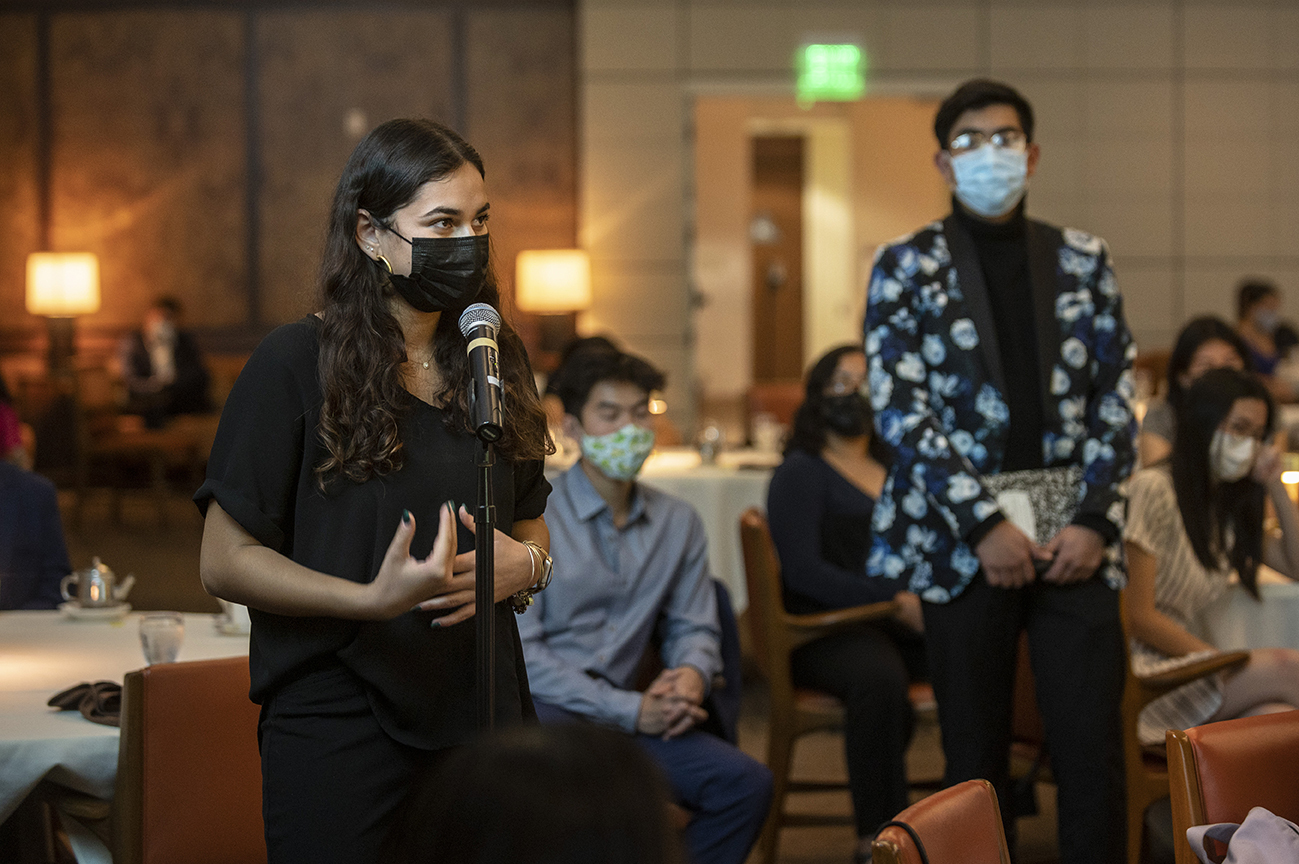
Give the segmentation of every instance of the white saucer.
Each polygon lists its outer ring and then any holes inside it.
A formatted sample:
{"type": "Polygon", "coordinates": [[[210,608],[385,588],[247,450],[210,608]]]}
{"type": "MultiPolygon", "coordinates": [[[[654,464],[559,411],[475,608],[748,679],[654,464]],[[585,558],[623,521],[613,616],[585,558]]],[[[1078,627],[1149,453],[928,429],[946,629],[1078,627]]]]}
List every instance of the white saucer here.
{"type": "Polygon", "coordinates": [[[63,616],[74,620],[87,621],[115,621],[120,619],[130,612],[133,607],[127,602],[121,602],[112,606],[98,607],[84,607],[71,602],[64,602],[57,607],[63,616]]]}
{"type": "Polygon", "coordinates": [[[231,621],[224,620],[218,615],[214,626],[218,633],[229,636],[234,636],[249,635],[251,628],[243,628],[231,621]]]}

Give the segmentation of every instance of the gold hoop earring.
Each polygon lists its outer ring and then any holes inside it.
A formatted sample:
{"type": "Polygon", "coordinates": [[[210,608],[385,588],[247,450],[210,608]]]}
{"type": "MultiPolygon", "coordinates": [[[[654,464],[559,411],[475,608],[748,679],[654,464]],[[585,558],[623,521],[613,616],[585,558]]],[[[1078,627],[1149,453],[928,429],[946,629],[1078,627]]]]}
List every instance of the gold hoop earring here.
{"type": "Polygon", "coordinates": [[[378,261],[382,263],[388,272],[391,274],[393,273],[393,269],[388,259],[384,255],[380,254],[376,256],[378,261]]]}

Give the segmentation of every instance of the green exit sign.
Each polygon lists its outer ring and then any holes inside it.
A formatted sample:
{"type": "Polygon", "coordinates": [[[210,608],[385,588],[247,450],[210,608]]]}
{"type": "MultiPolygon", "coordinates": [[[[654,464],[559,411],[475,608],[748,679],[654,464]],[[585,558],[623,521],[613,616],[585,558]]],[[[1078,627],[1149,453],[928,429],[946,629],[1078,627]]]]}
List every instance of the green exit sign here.
{"type": "Polygon", "coordinates": [[[851,101],[860,98],[865,90],[866,57],[861,48],[854,44],[811,44],[804,47],[798,57],[797,95],[800,102],[823,101],[851,101]]]}

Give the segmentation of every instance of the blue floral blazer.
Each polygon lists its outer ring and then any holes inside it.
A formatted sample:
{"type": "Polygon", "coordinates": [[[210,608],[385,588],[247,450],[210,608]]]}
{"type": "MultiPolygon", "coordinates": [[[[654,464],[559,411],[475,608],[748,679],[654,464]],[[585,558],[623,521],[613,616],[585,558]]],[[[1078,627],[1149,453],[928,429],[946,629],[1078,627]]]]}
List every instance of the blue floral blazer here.
{"type": "MultiPolygon", "coordinates": [[[[896,456],[873,516],[875,537],[866,569],[871,576],[907,581],[910,589],[929,602],[944,603],[958,595],[979,572],[979,560],[962,538],[999,509],[981,479],[1000,470],[1010,425],[996,330],[974,243],[968,232],[951,216],[878,250],[869,286],[865,338],[877,430],[894,449],[896,456]]],[[[1134,460],[1131,363],[1136,351],[1122,314],[1122,304],[1104,241],[1087,233],[1029,220],[1027,242],[1041,369],[1044,468],[1077,465],[1083,470],[1077,513],[1100,516],[1115,526],[1115,538],[1121,538],[1125,512],[1124,486],[1134,460]]],[[[1113,588],[1122,587],[1125,572],[1120,539],[1107,548],[1101,574],[1113,588]]]]}

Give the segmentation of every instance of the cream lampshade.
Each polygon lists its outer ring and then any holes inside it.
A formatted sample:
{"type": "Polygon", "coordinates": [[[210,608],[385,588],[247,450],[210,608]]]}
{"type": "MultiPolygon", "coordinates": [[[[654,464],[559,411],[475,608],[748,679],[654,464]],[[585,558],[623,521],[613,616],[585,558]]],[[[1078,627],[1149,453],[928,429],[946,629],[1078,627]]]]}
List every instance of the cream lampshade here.
{"type": "Polygon", "coordinates": [[[522,311],[537,314],[553,314],[580,311],[590,306],[592,298],[591,278],[589,257],[583,249],[554,249],[550,250],[531,250],[520,252],[517,257],[516,268],[515,298],[517,307],[522,311]]]}
{"type": "Polygon", "coordinates": [[[100,307],[99,267],[97,257],[92,253],[62,253],[40,252],[29,254],[27,262],[26,307],[29,314],[46,316],[49,333],[49,370],[52,375],[71,374],[71,359],[75,353],[75,316],[97,312],[100,307]]]}
{"type": "Polygon", "coordinates": [[[28,312],[34,315],[57,317],[73,317],[98,311],[100,304],[99,269],[97,257],[92,253],[62,253],[41,252],[29,254],[27,262],[27,283],[26,306],[28,312]]]}

